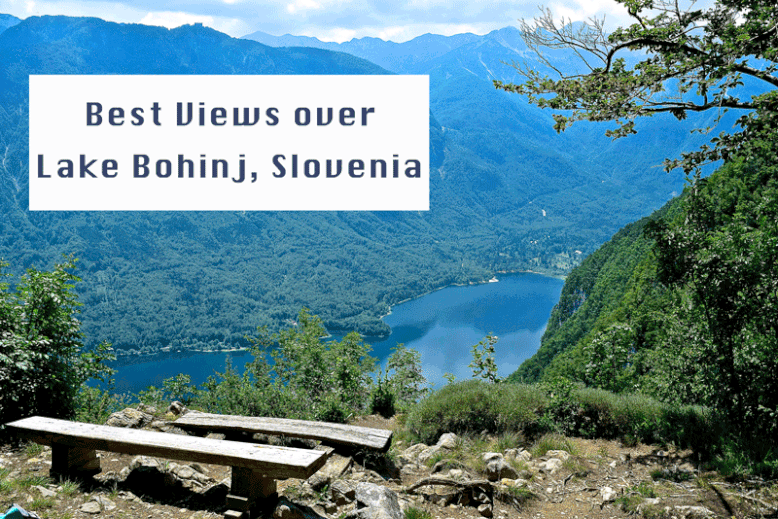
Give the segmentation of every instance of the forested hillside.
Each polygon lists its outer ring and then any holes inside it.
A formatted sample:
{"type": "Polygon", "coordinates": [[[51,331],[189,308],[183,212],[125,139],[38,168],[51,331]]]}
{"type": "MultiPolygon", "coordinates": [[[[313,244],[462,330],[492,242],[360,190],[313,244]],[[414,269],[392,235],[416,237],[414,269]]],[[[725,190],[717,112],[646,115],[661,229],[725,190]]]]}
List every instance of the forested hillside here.
{"type": "Polygon", "coordinates": [[[637,391],[671,402],[721,406],[737,424],[749,419],[757,435],[776,430],[775,411],[778,406],[778,360],[775,355],[778,324],[778,171],[774,159],[778,144],[772,136],[753,140],[709,178],[700,179],[685,194],[648,218],[626,227],[570,274],[538,353],[511,376],[511,380],[553,380],[559,377],[612,391],[637,391]]]}
{"type": "Polygon", "coordinates": [[[579,345],[591,342],[593,336],[613,324],[628,317],[630,310],[646,301],[640,294],[646,290],[646,283],[656,283],[655,256],[653,250],[655,241],[645,233],[649,223],[672,217],[680,211],[684,197],[677,197],[649,216],[624,227],[574,269],[566,279],[559,303],[554,307],[537,353],[527,360],[508,379],[513,382],[538,382],[542,377],[550,378],[558,374],[561,366],[574,367],[574,363],[582,359],[572,359],[579,345]]]}

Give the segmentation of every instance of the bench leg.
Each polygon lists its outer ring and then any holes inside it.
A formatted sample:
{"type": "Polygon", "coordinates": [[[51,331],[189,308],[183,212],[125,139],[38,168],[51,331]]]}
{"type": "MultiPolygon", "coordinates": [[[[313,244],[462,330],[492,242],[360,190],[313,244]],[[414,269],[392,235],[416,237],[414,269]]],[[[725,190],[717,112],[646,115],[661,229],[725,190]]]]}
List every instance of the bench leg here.
{"type": "Polygon", "coordinates": [[[63,445],[55,443],[52,446],[52,460],[51,475],[55,477],[60,476],[88,476],[96,474],[100,472],[100,461],[94,449],[82,448],[63,445]]]}
{"type": "Polygon", "coordinates": [[[255,516],[252,512],[270,511],[277,501],[277,487],[275,479],[267,477],[256,471],[240,467],[232,467],[232,482],[230,492],[227,496],[227,511],[224,519],[250,519],[255,516]]]}

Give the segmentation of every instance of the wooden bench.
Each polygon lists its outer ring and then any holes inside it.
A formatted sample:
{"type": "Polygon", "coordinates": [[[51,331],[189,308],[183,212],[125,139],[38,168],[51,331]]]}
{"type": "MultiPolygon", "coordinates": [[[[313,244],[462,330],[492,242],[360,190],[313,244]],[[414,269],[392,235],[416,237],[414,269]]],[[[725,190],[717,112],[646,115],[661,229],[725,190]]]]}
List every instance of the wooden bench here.
{"type": "Polygon", "coordinates": [[[193,462],[231,466],[232,482],[227,499],[225,518],[249,519],[252,512],[271,504],[277,497],[276,479],[294,478],[307,479],[326,463],[327,453],[322,451],[280,447],[195,437],[156,432],[81,423],[35,416],[6,424],[23,438],[52,447],[52,475],[95,474],[101,470],[96,450],[136,455],[146,455],[193,462]]]}
{"type": "Polygon", "coordinates": [[[170,424],[189,430],[253,433],[258,433],[319,440],[325,443],[341,445],[351,448],[367,448],[374,449],[384,452],[388,450],[391,443],[392,431],[372,428],[320,422],[275,418],[251,417],[215,414],[196,412],[190,412],[170,424]]]}

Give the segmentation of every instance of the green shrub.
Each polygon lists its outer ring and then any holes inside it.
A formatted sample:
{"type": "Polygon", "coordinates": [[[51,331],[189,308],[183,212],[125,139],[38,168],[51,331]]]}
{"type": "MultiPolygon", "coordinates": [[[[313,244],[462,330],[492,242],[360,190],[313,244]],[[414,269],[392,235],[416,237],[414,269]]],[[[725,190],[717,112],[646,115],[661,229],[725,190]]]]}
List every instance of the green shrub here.
{"type": "Polygon", "coordinates": [[[383,378],[379,375],[377,384],[371,395],[370,410],[371,414],[378,414],[386,418],[390,418],[394,416],[396,410],[395,407],[395,394],[392,390],[386,378],[383,378]]]}
{"type": "Polygon", "coordinates": [[[111,414],[127,407],[128,402],[124,396],[116,395],[109,391],[102,390],[98,388],[84,385],[76,396],[76,411],[75,420],[79,422],[101,424],[105,423],[111,414]]]}
{"type": "Polygon", "coordinates": [[[13,291],[2,280],[6,275],[1,271],[8,265],[0,261],[0,379],[4,381],[3,389],[0,393],[0,424],[35,414],[58,418],[71,418],[75,415],[77,395],[84,382],[90,379],[110,376],[111,371],[105,363],[113,358],[108,344],[102,344],[90,352],[83,352],[83,336],[77,316],[79,304],[73,289],[79,278],[72,273],[76,261],[71,258],[55,266],[51,272],[39,271],[33,268],[27,270],[13,291]]]}
{"type": "Polygon", "coordinates": [[[350,415],[348,406],[344,403],[335,395],[329,395],[321,401],[321,405],[316,414],[316,420],[325,422],[340,423],[346,423],[350,415]]]}
{"type": "Polygon", "coordinates": [[[507,384],[491,384],[476,379],[446,386],[423,400],[409,412],[406,421],[406,426],[416,439],[425,443],[434,443],[440,435],[446,432],[461,434],[485,431],[496,434],[512,431],[532,430],[538,421],[540,413],[547,399],[541,390],[534,386],[507,384]]]}

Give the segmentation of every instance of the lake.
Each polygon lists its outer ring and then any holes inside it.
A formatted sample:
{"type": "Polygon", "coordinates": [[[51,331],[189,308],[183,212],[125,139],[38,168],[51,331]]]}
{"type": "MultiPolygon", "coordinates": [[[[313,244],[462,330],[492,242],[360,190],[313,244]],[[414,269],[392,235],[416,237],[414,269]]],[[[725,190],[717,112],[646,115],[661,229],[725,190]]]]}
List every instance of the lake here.
{"type": "MultiPolygon", "coordinates": [[[[471,378],[471,347],[490,333],[499,337],[499,342],[495,345],[499,376],[505,377],[536,352],[553,306],[558,302],[564,280],[527,273],[501,276],[498,282],[445,288],[393,307],[391,314],[383,319],[393,330],[387,340],[372,342],[372,355],[384,362],[396,344],[401,343],[420,352],[425,375],[437,388],[445,384],[444,374],[451,373],[458,379],[471,378]]],[[[189,373],[193,383],[200,384],[216,370],[223,371],[227,359],[240,370],[252,357],[248,351],[227,353],[168,354],[151,357],[149,361],[117,367],[115,391],[122,393],[138,391],[152,385],[160,387],[163,380],[179,373],[189,373]]]]}

